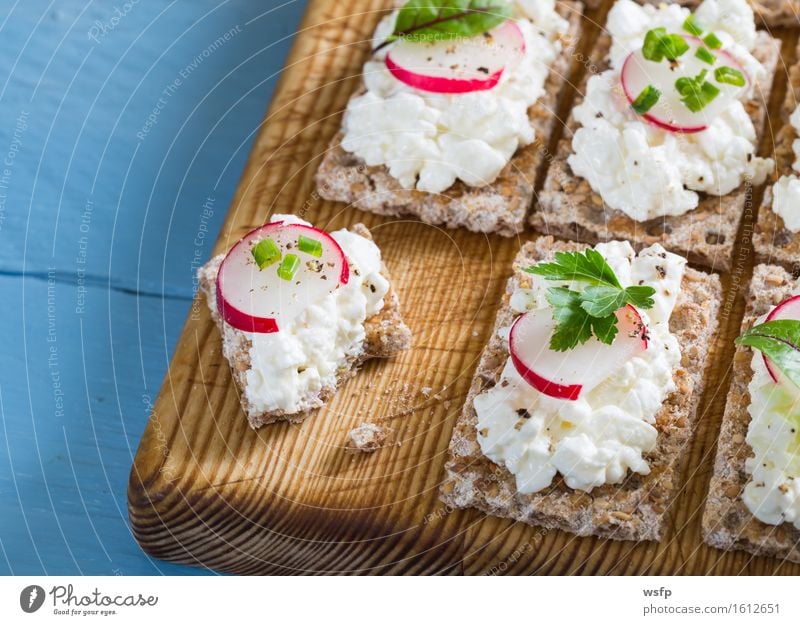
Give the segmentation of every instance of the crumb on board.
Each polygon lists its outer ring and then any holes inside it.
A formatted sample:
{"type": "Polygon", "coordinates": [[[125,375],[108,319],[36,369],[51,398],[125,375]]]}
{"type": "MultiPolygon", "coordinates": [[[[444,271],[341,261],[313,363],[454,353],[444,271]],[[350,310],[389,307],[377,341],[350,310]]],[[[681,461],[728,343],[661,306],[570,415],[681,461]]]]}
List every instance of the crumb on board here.
{"type": "Polygon", "coordinates": [[[391,430],[383,426],[372,423],[363,423],[350,431],[348,434],[346,447],[348,452],[353,453],[371,453],[384,446],[388,435],[391,430]]]}
{"type": "Polygon", "coordinates": [[[427,386],[426,387],[422,387],[421,390],[422,395],[429,398],[432,392],[432,388],[427,386]]]}

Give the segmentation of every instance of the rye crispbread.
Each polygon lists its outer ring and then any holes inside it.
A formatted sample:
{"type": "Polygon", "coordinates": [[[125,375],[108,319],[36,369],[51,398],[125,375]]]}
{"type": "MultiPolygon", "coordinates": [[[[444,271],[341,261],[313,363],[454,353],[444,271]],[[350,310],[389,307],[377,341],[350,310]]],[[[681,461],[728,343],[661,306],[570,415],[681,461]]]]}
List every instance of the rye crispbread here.
{"type": "MultiPolygon", "coordinates": [[[[795,233],[786,229],[782,218],[772,210],[773,193],[771,185],[764,193],[753,238],[753,244],[756,254],[756,262],[769,264],[774,263],[779,264],[795,275],[800,269],[800,233],[795,233]]],[[[774,156],[776,167],[773,183],[782,175],[799,174],[791,168],[795,158],[792,143],[797,137],[796,131],[788,120],[800,101],[800,61],[790,68],[786,93],[781,110],[781,127],[775,139],[775,149],[774,156]]],[[[800,59],[800,46],[796,56],[800,59]]]]}
{"type": "MultiPolygon", "coordinates": [[[[305,398],[300,411],[291,413],[280,411],[260,412],[249,404],[245,394],[246,374],[250,367],[249,351],[251,344],[248,334],[232,327],[224,321],[218,313],[216,305],[216,280],[219,267],[225,255],[220,253],[198,270],[199,287],[206,297],[211,315],[222,336],[223,354],[228,360],[239,390],[242,407],[251,426],[255,428],[280,421],[301,422],[315,410],[325,405],[341,384],[356,373],[358,367],[370,358],[389,358],[411,346],[411,332],[402,319],[398,297],[391,285],[384,299],[384,306],[379,312],[365,321],[366,335],[362,351],[356,356],[349,359],[339,371],[335,386],[323,387],[319,393],[305,398]]],[[[356,224],[348,230],[372,241],[371,232],[362,224],[356,224]]],[[[384,265],[380,273],[390,282],[388,271],[384,265]]]]}
{"type": "Polygon", "coordinates": [[[527,213],[532,201],[535,183],[544,159],[550,136],[562,122],[556,115],[559,100],[571,71],[571,52],[575,47],[580,36],[582,4],[570,1],[559,1],[556,8],[570,23],[569,33],[563,40],[564,49],[551,68],[542,97],[528,112],[536,137],[533,143],[518,150],[493,183],[483,187],[471,187],[459,181],[440,195],[403,189],[385,166],[368,166],[359,158],[341,148],[342,132],[334,136],[316,176],[318,192],[323,199],[349,203],[362,210],[389,216],[413,216],[426,223],[451,227],[464,227],[470,230],[512,236],[523,230],[527,213]]]}
{"type": "MultiPolygon", "coordinates": [[[[745,469],[745,460],[754,454],[745,439],[750,421],[748,410],[750,402],[748,386],[752,377],[752,350],[740,345],[734,354],[732,379],[718,441],[716,458],[702,522],[704,540],[710,545],[723,550],[737,549],[758,555],[770,556],[800,562],[800,531],[789,522],[776,526],[766,524],[754,518],[741,499],[741,493],[750,478],[745,469]]],[[[793,277],[780,266],[760,264],[755,267],[749,290],[746,310],[742,325],[742,331],[752,326],[755,320],[790,295],[795,287],[793,277]]]]}
{"type": "MultiPolygon", "coordinates": [[[[800,2],[796,0],[747,0],[752,7],[758,24],[759,19],[768,27],[792,26],[796,27],[800,22],[800,2]]],[[[700,0],[678,0],[674,3],[694,9],[700,4],[700,0]]],[[[636,0],[641,3],[660,4],[664,0],[636,0]]],[[[598,6],[604,0],[590,0],[594,4],[586,3],[590,6],[598,6]]]]}
{"type": "MultiPolygon", "coordinates": [[[[699,207],[683,215],[662,217],[638,223],[620,211],[606,207],[600,195],[593,192],[588,181],[573,174],[566,160],[572,153],[572,136],[579,126],[572,114],[550,167],[536,206],[531,214],[530,222],[537,231],[590,244],[605,240],[622,239],[630,241],[637,249],[658,242],[671,251],[688,257],[690,261],[717,270],[730,270],[734,244],[743,211],[751,200],[751,185],[744,184],[734,191],[722,197],[700,194],[699,207]]],[[[762,134],[773,77],[779,56],[780,42],[760,30],[754,55],[766,68],[766,76],[756,87],[756,96],[745,104],[754,124],[757,137],[762,134]]],[[[597,60],[584,77],[579,92],[584,94],[589,75],[595,70],[601,72],[608,68],[607,54],[610,47],[610,36],[606,33],[600,36],[593,52],[597,60]]],[[[582,98],[578,97],[574,105],[579,104],[582,98]]]]}
{"type": "Polygon", "coordinates": [[[461,415],[454,429],[441,495],[444,502],[458,508],[475,507],[490,515],[510,518],[530,524],[569,531],[579,535],[592,535],[623,540],[661,540],[667,510],[677,490],[680,478],[682,456],[687,448],[696,420],[697,407],[703,390],[705,362],[717,325],[721,288],[718,276],[687,268],[678,301],[670,319],[670,329],[681,345],[682,361],[672,375],[678,389],[667,398],[656,418],[656,427],[659,432],[656,451],[646,455],[652,472],[645,476],[629,472],[622,483],[595,488],[589,493],[569,489],[559,475],[549,488],[534,494],[518,494],[512,473],[483,456],[477,438],[473,400],[478,393],[496,384],[508,357],[507,346],[496,330],[510,325],[515,316],[508,303],[516,287],[530,285],[531,276],[521,269],[539,261],[551,259],[556,251],[583,249],[587,246],[574,243],[555,242],[552,237],[542,237],[523,246],[514,263],[514,273],[509,280],[490,340],[482,355],[461,415]]]}

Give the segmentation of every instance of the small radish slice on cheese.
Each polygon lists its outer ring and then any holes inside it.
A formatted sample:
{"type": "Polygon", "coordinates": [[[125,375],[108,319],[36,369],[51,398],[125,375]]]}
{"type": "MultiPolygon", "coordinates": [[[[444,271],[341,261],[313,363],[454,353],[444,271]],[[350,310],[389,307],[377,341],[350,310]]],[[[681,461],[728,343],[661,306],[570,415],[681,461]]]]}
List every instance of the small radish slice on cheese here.
{"type": "Polygon", "coordinates": [[[541,393],[564,400],[576,400],[582,395],[589,392],[603,381],[613,374],[631,358],[645,351],[648,343],[646,329],[636,308],[629,305],[617,311],[618,325],[618,334],[611,345],[602,343],[595,337],[573,349],[563,352],[552,351],[548,345],[556,325],[550,309],[532,310],[518,317],[512,326],[509,337],[509,349],[512,361],[519,375],[541,393]]]}
{"type": "Polygon", "coordinates": [[[726,51],[708,49],[700,38],[692,37],[683,37],[690,48],[673,62],[667,59],[657,62],[646,59],[641,49],[629,54],[624,63],[621,74],[621,83],[627,100],[643,118],[662,129],[677,133],[695,133],[706,129],[713,119],[725,110],[746,89],[749,78],[740,63],[726,51]],[[693,111],[682,101],[682,95],[675,84],[682,78],[695,78],[705,71],[704,81],[710,83],[712,90],[719,91],[701,110],[693,111]],[[641,95],[658,90],[658,100],[644,111],[637,110],[642,101],[641,95]],[[731,74],[732,69],[745,80],[743,86],[724,81],[736,80],[731,74]]]}
{"type": "MultiPolygon", "coordinates": [[[[796,295],[789,298],[774,308],[766,318],[766,321],[787,320],[800,320],[800,295],[796,295]]],[[[762,354],[767,370],[774,381],[778,384],[784,385],[788,388],[797,388],[770,359],[764,354],[762,354]]]]}
{"type": "Polygon", "coordinates": [[[504,71],[518,62],[525,53],[525,38],[515,21],[508,20],[483,35],[455,40],[438,40],[422,42],[411,39],[402,39],[393,44],[385,59],[386,67],[396,79],[416,89],[429,92],[453,94],[492,89],[498,83],[504,71]]]}
{"type": "Polygon", "coordinates": [[[318,302],[349,279],[349,264],[339,244],[325,231],[307,225],[272,222],[256,229],[245,235],[228,253],[218,269],[216,297],[218,312],[228,324],[242,331],[261,333],[277,332],[310,305],[318,302]]]}

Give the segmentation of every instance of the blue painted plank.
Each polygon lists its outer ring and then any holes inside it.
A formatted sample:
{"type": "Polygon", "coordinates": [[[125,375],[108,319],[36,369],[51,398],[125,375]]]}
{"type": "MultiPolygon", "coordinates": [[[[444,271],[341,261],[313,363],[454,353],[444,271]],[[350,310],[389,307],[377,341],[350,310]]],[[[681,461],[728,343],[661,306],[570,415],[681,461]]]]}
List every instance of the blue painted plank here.
{"type": "Polygon", "coordinates": [[[126,486],[132,459],[190,302],[137,295],[92,286],[82,293],[77,285],[60,283],[56,271],[48,279],[0,277],[0,299],[16,305],[0,307],[0,327],[4,328],[0,413],[0,574],[193,574],[201,571],[149,559],[138,547],[129,532],[126,508],[126,486]]]}
{"type": "Polygon", "coordinates": [[[0,1],[0,133],[0,272],[44,276],[51,265],[60,268],[64,280],[106,284],[132,290],[190,296],[196,259],[205,260],[221,223],[305,5],[304,0],[257,2],[250,0],[209,0],[106,3],[87,0],[26,0],[22,2],[0,1]]]}

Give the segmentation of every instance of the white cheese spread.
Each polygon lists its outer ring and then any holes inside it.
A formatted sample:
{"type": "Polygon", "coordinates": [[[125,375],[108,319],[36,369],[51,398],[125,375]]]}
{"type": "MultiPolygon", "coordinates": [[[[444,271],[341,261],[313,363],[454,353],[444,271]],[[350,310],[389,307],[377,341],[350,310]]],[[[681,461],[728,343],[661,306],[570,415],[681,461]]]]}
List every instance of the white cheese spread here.
{"type": "MultiPolygon", "coordinates": [[[[782,176],[773,187],[773,199],[772,210],[783,219],[785,227],[792,232],[800,232],[800,178],[794,174],[782,176]]],[[[795,131],[796,138],[793,143],[793,148],[795,159],[793,166],[794,171],[800,172],[800,104],[790,117],[790,122],[795,131]]]]}
{"type": "MultiPolygon", "coordinates": [[[[729,193],[746,181],[761,184],[773,165],[772,160],[756,157],[757,139],[754,127],[741,101],[735,100],[701,132],[686,134],[673,133],[651,125],[633,112],[621,88],[620,73],[627,54],[641,48],[648,29],[664,26],[669,32],[681,33],[683,23],[690,12],[677,4],[640,5],[630,0],[618,0],[609,13],[607,27],[613,41],[610,57],[611,69],[589,78],[584,101],[572,111],[581,126],[574,134],[568,163],[575,174],[586,179],[607,205],[638,221],[669,215],[681,215],[697,207],[699,200],[697,191],[719,196],[729,193]]],[[[751,97],[752,83],[762,76],[764,69],[751,53],[755,43],[755,28],[752,10],[746,0],[705,0],[695,12],[699,23],[718,36],[724,49],[736,57],[751,78],[751,89],[745,90],[743,97],[751,97]]]]}
{"type": "MultiPolygon", "coordinates": [[[[477,416],[478,440],[484,455],[514,473],[519,493],[533,493],[548,487],[558,472],[570,488],[588,491],[607,483],[620,483],[629,470],[642,474],[650,472],[644,455],[654,449],[657,439],[655,418],[665,399],[675,388],[672,375],[681,358],[677,339],[670,333],[668,322],[680,290],[686,261],[655,244],[636,255],[629,243],[615,241],[595,246],[615,271],[621,285],[645,284],[655,287],[655,306],[648,311],[639,311],[649,331],[648,349],[632,359],[593,390],[574,401],[557,399],[540,393],[521,378],[509,357],[498,384],[475,397],[474,406],[477,416]]],[[[531,289],[516,289],[511,298],[511,306],[516,313],[547,307],[545,296],[552,283],[534,275],[531,289]]],[[[508,330],[504,327],[500,335],[506,339],[508,330]]]]}
{"type": "MultiPolygon", "coordinates": [[[[348,283],[341,286],[307,309],[277,333],[246,333],[252,342],[249,353],[251,363],[246,375],[245,395],[254,412],[278,411],[293,413],[309,408],[309,398],[318,396],[322,389],[335,387],[338,372],[350,358],[356,358],[362,353],[365,336],[365,320],[382,309],[389,284],[381,274],[381,257],[379,249],[372,241],[346,230],[330,233],[345,253],[351,269],[348,283]]],[[[311,225],[291,215],[274,215],[271,220],[311,225]]],[[[217,303],[211,298],[209,303],[214,307],[217,303]]]]}
{"type": "Polygon", "coordinates": [[[745,467],[750,479],[745,487],[742,497],[744,503],[757,519],[767,524],[778,525],[788,521],[800,530],[800,391],[774,383],[767,369],[761,352],[753,350],[752,366],[753,376],[748,387],[751,400],[747,410],[751,418],[746,439],[754,455],[747,459],[745,467]]]}
{"type": "MultiPolygon", "coordinates": [[[[525,40],[526,51],[519,63],[504,71],[498,84],[491,89],[460,94],[441,94],[417,90],[395,79],[385,65],[386,50],[379,51],[364,67],[365,93],[350,100],[344,116],[342,148],[360,157],[370,166],[386,165],[390,174],[405,188],[440,194],[458,179],[471,186],[482,186],[492,183],[519,147],[534,142],[534,133],[527,112],[543,93],[550,66],[561,50],[560,36],[567,32],[568,24],[556,13],[554,0],[514,0],[512,4],[515,18],[525,40]]],[[[394,12],[381,21],[375,33],[374,42],[376,46],[387,38],[393,29],[397,14],[394,12]]]]}

